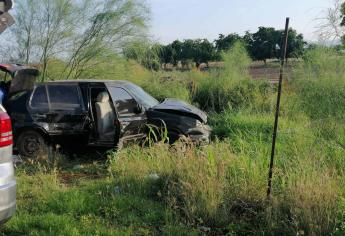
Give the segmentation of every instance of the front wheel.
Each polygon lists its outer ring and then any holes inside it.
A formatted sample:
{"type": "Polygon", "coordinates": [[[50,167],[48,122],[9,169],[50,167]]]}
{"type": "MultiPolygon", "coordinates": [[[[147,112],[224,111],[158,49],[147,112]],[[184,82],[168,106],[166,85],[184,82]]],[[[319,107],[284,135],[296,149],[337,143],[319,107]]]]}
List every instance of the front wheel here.
{"type": "Polygon", "coordinates": [[[21,155],[25,157],[34,158],[38,156],[43,150],[45,146],[45,141],[42,135],[35,131],[30,131],[25,131],[19,135],[17,142],[17,146],[18,152],[21,155]]]}

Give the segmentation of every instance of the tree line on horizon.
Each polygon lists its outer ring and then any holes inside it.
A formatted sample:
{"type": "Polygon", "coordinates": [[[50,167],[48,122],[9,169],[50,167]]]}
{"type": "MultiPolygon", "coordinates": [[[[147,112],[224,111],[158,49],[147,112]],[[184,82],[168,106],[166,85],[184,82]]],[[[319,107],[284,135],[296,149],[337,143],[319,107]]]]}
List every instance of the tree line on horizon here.
{"type": "MultiPolygon", "coordinates": [[[[163,63],[169,63],[175,65],[179,62],[183,64],[190,62],[194,62],[197,66],[203,63],[207,63],[211,61],[220,61],[222,52],[229,50],[236,42],[242,42],[245,46],[252,59],[266,62],[267,59],[280,58],[284,32],[283,30],[277,30],[272,27],[259,27],[258,31],[254,33],[247,32],[242,36],[236,33],[232,33],[227,35],[221,34],[213,43],[206,39],[189,39],[181,41],[176,40],[170,44],[161,46],[161,50],[159,54],[160,61],[163,63]]],[[[301,57],[307,44],[304,40],[303,35],[298,33],[295,29],[290,28],[289,32],[287,58],[297,58],[301,57]]]]}
{"type": "MultiPolygon", "coordinates": [[[[176,40],[169,44],[165,45],[154,43],[150,45],[145,42],[137,42],[129,44],[124,50],[124,54],[126,58],[135,60],[147,68],[157,70],[161,67],[161,64],[170,64],[177,66],[179,62],[184,66],[193,64],[197,67],[203,63],[222,61],[222,54],[234,46],[235,43],[240,42],[244,45],[252,59],[265,62],[269,59],[280,58],[284,32],[283,30],[277,30],[272,27],[259,27],[257,32],[251,33],[248,31],[242,36],[236,33],[231,33],[227,35],[220,34],[218,38],[212,42],[207,39],[187,39],[182,41],[176,40]]],[[[287,58],[301,58],[307,45],[302,34],[297,33],[294,29],[290,28],[289,32],[287,58]]]]}

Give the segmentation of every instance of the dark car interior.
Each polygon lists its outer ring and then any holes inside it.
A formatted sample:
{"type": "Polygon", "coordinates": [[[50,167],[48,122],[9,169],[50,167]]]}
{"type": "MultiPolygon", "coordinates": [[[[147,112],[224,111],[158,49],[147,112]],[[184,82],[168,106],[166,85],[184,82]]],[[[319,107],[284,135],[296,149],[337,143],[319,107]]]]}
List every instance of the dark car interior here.
{"type": "Polygon", "coordinates": [[[32,89],[36,80],[39,75],[39,71],[34,68],[28,67],[18,64],[0,64],[0,89],[5,93],[5,97],[4,102],[12,96],[20,92],[26,91],[32,89]]]}
{"type": "MultiPolygon", "coordinates": [[[[5,94],[3,95],[7,95],[9,91],[11,82],[10,81],[10,75],[6,72],[0,70],[0,91],[1,89],[4,93],[5,94]]],[[[3,101],[4,103],[7,99],[7,97],[5,96],[3,101]]]]}

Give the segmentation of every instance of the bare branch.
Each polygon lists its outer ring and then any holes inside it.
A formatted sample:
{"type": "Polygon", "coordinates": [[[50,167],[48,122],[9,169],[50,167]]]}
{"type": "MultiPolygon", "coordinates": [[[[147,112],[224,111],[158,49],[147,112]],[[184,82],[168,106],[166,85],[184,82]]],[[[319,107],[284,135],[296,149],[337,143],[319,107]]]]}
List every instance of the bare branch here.
{"type": "Polygon", "coordinates": [[[341,38],[345,33],[345,28],[341,26],[342,19],[341,10],[341,6],[343,2],[342,0],[334,0],[332,6],[326,9],[321,12],[322,17],[317,18],[315,19],[318,23],[316,32],[315,32],[318,36],[320,41],[323,42],[332,41],[330,42],[335,43],[341,39],[341,38]]]}

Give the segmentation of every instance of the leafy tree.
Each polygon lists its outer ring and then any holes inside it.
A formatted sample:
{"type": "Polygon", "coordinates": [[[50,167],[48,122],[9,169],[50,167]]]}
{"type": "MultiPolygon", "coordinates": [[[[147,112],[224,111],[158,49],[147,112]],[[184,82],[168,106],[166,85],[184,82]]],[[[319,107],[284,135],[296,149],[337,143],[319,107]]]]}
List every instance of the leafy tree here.
{"type": "Polygon", "coordinates": [[[16,41],[18,45],[18,50],[19,58],[27,65],[30,61],[32,52],[32,48],[34,44],[33,39],[35,33],[34,32],[36,29],[36,20],[34,16],[37,14],[38,7],[36,2],[32,0],[25,1],[19,1],[16,7],[18,12],[22,12],[27,11],[27,14],[16,14],[16,24],[12,31],[16,37],[16,41]]]}
{"type": "Polygon", "coordinates": [[[274,28],[268,27],[259,27],[259,29],[256,33],[252,34],[251,41],[250,43],[249,41],[249,49],[251,52],[251,54],[255,60],[263,60],[266,64],[266,60],[270,58],[275,58],[277,54],[277,43],[279,40],[279,32],[277,32],[274,28]]]}
{"type": "Polygon", "coordinates": [[[119,53],[124,46],[130,41],[137,38],[146,37],[146,30],[149,12],[145,4],[138,0],[80,0],[76,1],[70,0],[19,0],[16,9],[15,16],[17,20],[17,24],[13,27],[11,45],[13,51],[17,51],[18,57],[22,61],[26,63],[39,63],[42,67],[42,80],[46,79],[47,72],[50,60],[61,59],[67,63],[61,78],[67,79],[80,77],[85,70],[92,68],[95,62],[94,58],[107,58],[107,54],[119,53]]]}
{"type": "MultiPolygon", "coordinates": [[[[340,7],[341,19],[341,21],[340,26],[345,27],[345,2],[343,2],[340,7]]],[[[342,35],[341,38],[342,44],[345,45],[345,35],[342,35]]]]}
{"type": "Polygon", "coordinates": [[[247,30],[242,38],[242,44],[247,50],[248,55],[253,59],[254,57],[252,50],[253,46],[253,34],[252,34],[248,31],[247,30]]]}
{"type": "Polygon", "coordinates": [[[345,26],[345,5],[343,0],[332,0],[330,7],[326,8],[321,12],[321,16],[315,19],[318,23],[317,28],[317,33],[319,37],[319,41],[326,43],[331,43],[329,42],[336,43],[342,38],[345,33],[345,28],[342,26],[345,26]]]}
{"type": "Polygon", "coordinates": [[[215,40],[215,45],[216,49],[218,52],[222,51],[226,51],[233,47],[236,42],[241,41],[244,39],[239,35],[235,33],[232,33],[226,36],[222,34],[219,35],[219,38],[215,40]]]}
{"type": "MultiPolygon", "coordinates": [[[[256,33],[252,34],[247,31],[242,40],[246,43],[248,51],[252,58],[256,60],[263,60],[265,63],[267,59],[276,58],[280,58],[283,46],[284,30],[276,30],[273,28],[259,27],[259,29],[256,33]]],[[[289,31],[287,50],[287,58],[298,57],[302,56],[306,43],[303,38],[303,34],[298,34],[297,31],[291,28],[289,31]]]]}
{"type": "Polygon", "coordinates": [[[147,69],[156,71],[160,69],[160,58],[162,47],[161,45],[157,44],[153,44],[149,42],[145,41],[134,41],[136,42],[131,42],[127,45],[123,51],[124,54],[127,59],[131,59],[136,61],[147,69]]]}
{"type": "Polygon", "coordinates": [[[172,43],[163,47],[161,51],[160,57],[162,62],[167,63],[173,63],[175,66],[180,60],[185,66],[189,61],[195,62],[198,67],[202,63],[206,63],[212,60],[215,60],[219,58],[219,56],[216,51],[214,45],[206,39],[197,39],[195,40],[189,39],[182,41],[176,40],[172,43]]]}
{"type": "MultiPolygon", "coordinates": [[[[304,52],[304,49],[307,43],[304,41],[303,36],[302,34],[298,34],[296,30],[290,28],[289,31],[287,49],[287,58],[298,58],[302,56],[304,52]]],[[[284,31],[282,30],[279,31],[280,37],[280,43],[278,40],[279,45],[282,45],[284,35],[284,31]]],[[[281,50],[278,50],[277,58],[279,58],[281,55],[281,50]]],[[[282,46],[279,47],[282,48],[282,46]]]]}
{"type": "Polygon", "coordinates": [[[18,4],[15,16],[17,18],[17,22],[13,28],[14,35],[18,44],[17,50],[26,64],[34,60],[39,62],[42,67],[42,80],[44,80],[47,72],[48,64],[49,60],[61,52],[61,48],[64,48],[73,31],[76,29],[76,24],[73,23],[77,13],[76,5],[69,0],[30,0],[26,1],[19,1],[18,4]]]}
{"type": "Polygon", "coordinates": [[[178,61],[180,61],[182,58],[182,53],[183,43],[178,40],[175,40],[171,45],[172,52],[171,50],[172,58],[172,63],[175,65],[177,65],[178,61]]]}
{"type": "Polygon", "coordinates": [[[206,63],[210,61],[217,60],[218,60],[221,58],[219,54],[217,53],[215,48],[213,44],[206,39],[202,40],[197,40],[198,49],[196,55],[195,59],[194,57],[196,63],[200,64],[201,63],[206,63]]]}
{"type": "Polygon", "coordinates": [[[159,53],[160,60],[161,62],[166,64],[169,63],[173,63],[174,60],[173,55],[173,49],[171,44],[165,46],[163,45],[161,45],[161,49],[159,53]]]}
{"type": "Polygon", "coordinates": [[[195,62],[197,67],[202,63],[206,63],[214,59],[216,54],[215,49],[213,44],[211,43],[206,39],[199,39],[195,40],[185,40],[182,45],[181,59],[183,63],[189,60],[195,62]]]}
{"type": "Polygon", "coordinates": [[[86,9],[86,14],[91,13],[87,19],[85,30],[79,33],[77,33],[73,40],[74,43],[71,56],[66,67],[67,72],[67,78],[76,78],[80,77],[84,70],[93,66],[93,58],[103,56],[106,58],[107,56],[120,51],[131,41],[141,38],[141,39],[146,37],[145,31],[147,27],[148,15],[148,10],[144,4],[135,0],[101,0],[97,1],[93,1],[86,9]]]}

